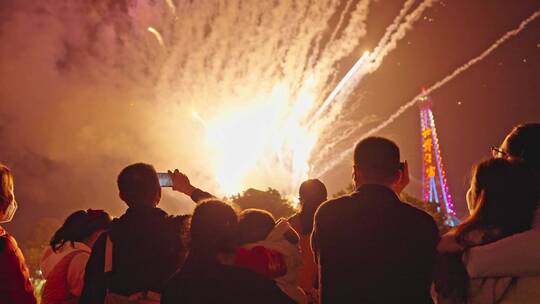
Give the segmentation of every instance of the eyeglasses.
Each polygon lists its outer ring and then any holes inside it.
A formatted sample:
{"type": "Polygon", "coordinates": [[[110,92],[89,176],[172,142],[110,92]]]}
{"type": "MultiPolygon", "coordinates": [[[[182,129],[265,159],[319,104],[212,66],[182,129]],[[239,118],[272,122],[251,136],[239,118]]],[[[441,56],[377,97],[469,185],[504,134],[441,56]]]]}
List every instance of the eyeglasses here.
{"type": "Polygon", "coordinates": [[[508,158],[509,156],[509,154],[505,151],[497,147],[491,147],[492,156],[495,158],[508,158]]]}

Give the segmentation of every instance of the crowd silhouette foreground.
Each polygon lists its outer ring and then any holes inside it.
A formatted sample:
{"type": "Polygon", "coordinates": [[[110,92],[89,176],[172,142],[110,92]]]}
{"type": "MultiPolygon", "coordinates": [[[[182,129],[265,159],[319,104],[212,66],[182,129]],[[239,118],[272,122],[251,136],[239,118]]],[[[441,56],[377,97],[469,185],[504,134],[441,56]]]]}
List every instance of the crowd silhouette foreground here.
{"type": "MultiPolygon", "coordinates": [[[[156,171],[151,165],[139,163],[128,166],[119,173],[117,181],[120,197],[129,207],[121,217],[113,219],[103,210],[80,210],[70,215],[54,235],[43,255],[41,266],[46,279],[41,300],[43,304],[83,303],[88,304],[276,303],[540,303],[540,124],[533,123],[516,126],[498,147],[493,148],[493,158],[479,162],[474,168],[467,198],[470,215],[449,232],[441,237],[433,218],[426,213],[400,201],[399,194],[409,182],[407,161],[401,161],[399,148],[390,140],[378,137],[365,138],[355,146],[353,168],[354,193],[328,201],[326,187],[321,181],[314,179],[303,182],[299,191],[300,211],[289,219],[276,219],[265,210],[247,209],[239,213],[228,203],[192,185],[188,177],[177,170],[169,173],[173,182],[172,189],[190,197],[197,205],[192,215],[172,216],[158,208],[161,197],[161,188],[156,171]]],[[[0,226],[0,304],[35,304],[36,300],[22,253],[13,237],[0,226]]],[[[8,167],[0,165],[0,223],[11,222],[17,208],[14,192],[13,175],[8,167]]]]}

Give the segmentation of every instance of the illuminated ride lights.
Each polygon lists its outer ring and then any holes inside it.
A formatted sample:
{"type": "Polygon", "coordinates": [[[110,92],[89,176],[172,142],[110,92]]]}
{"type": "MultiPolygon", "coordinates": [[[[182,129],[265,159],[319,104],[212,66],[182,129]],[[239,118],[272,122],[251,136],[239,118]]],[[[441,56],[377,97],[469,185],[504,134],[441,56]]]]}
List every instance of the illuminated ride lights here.
{"type": "Polygon", "coordinates": [[[436,204],[437,211],[443,214],[448,225],[454,226],[460,222],[457,218],[452,200],[448,187],[441,154],[432,108],[432,100],[426,95],[422,95],[417,102],[420,109],[421,133],[422,169],[422,199],[430,202],[436,204]]]}

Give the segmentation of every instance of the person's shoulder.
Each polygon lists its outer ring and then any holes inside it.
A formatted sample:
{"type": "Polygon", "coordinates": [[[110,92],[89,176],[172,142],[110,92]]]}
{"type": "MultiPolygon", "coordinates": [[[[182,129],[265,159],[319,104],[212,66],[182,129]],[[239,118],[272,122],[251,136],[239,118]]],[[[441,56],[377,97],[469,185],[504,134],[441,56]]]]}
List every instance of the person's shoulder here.
{"type": "Polygon", "coordinates": [[[16,253],[18,250],[18,244],[15,238],[8,233],[4,231],[6,233],[3,233],[0,237],[0,253],[5,252],[16,253]]]}
{"type": "Polygon", "coordinates": [[[354,199],[351,195],[345,195],[340,197],[328,200],[322,204],[320,206],[317,211],[317,215],[318,213],[320,217],[327,213],[331,213],[338,209],[339,209],[346,205],[351,201],[354,199]]]}
{"type": "Polygon", "coordinates": [[[405,202],[401,202],[400,206],[409,219],[415,222],[415,226],[422,225],[434,227],[436,227],[436,223],[434,219],[430,214],[425,211],[421,209],[411,205],[405,202]]]}

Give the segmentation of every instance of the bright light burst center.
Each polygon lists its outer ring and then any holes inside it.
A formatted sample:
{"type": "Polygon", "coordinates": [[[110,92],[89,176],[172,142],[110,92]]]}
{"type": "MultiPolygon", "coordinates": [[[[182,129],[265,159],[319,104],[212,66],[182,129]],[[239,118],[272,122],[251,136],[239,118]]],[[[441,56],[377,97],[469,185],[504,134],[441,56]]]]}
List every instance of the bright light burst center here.
{"type": "Polygon", "coordinates": [[[222,193],[229,195],[237,193],[247,187],[275,187],[287,194],[293,193],[301,182],[309,177],[310,169],[309,161],[313,150],[323,130],[333,119],[324,119],[324,115],[343,92],[348,84],[361,69],[362,65],[370,55],[366,51],[353,67],[323,101],[315,93],[317,82],[314,76],[307,77],[302,87],[296,92],[284,82],[277,83],[267,94],[261,94],[246,105],[221,111],[214,117],[202,117],[198,111],[192,111],[192,118],[201,125],[204,132],[205,143],[212,156],[209,161],[222,193]]]}

